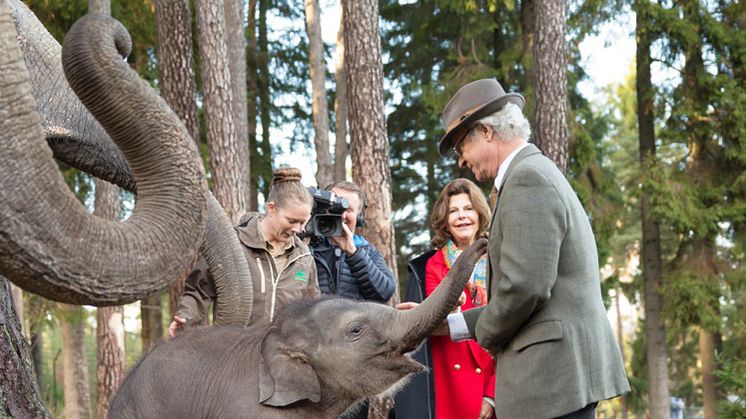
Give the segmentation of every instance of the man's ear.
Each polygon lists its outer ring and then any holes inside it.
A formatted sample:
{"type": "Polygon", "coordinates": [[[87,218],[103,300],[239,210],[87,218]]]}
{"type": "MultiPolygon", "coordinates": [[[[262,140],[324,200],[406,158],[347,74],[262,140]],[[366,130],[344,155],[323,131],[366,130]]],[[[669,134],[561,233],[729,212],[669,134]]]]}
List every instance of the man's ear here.
{"type": "Polygon", "coordinates": [[[271,332],[266,335],[261,344],[259,368],[259,380],[260,402],[265,405],[277,407],[285,406],[301,400],[308,400],[312,402],[320,402],[320,386],[317,376],[308,362],[308,357],[304,352],[292,349],[285,345],[277,334],[271,332]]]}

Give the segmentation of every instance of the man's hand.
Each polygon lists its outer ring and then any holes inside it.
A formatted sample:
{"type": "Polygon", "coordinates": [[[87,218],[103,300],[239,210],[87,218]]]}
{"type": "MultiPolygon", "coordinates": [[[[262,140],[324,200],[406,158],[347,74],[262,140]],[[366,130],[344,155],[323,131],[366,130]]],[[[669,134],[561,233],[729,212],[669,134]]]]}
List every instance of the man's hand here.
{"type": "MultiPolygon", "coordinates": [[[[443,336],[449,336],[450,333],[447,321],[445,321],[432,332],[432,335],[443,336]]],[[[405,311],[414,309],[420,304],[415,302],[403,302],[395,306],[396,310],[405,311]]],[[[465,298],[465,295],[462,296],[465,298]]]]}
{"type": "Polygon", "coordinates": [[[175,315],[173,321],[170,325],[168,329],[168,331],[170,338],[174,337],[177,331],[179,331],[183,330],[183,329],[186,324],[186,319],[184,319],[180,317],[175,315]]]}
{"type": "Polygon", "coordinates": [[[461,307],[466,301],[466,293],[462,291],[462,292],[455,306],[451,309],[450,313],[457,313],[461,311],[461,307]]]}
{"type": "Polygon", "coordinates": [[[331,243],[343,251],[349,256],[356,252],[357,249],[354,243],[354,234],[346,224],[342,223],[343,234],[341,236],[329,237],[331,243]]]}

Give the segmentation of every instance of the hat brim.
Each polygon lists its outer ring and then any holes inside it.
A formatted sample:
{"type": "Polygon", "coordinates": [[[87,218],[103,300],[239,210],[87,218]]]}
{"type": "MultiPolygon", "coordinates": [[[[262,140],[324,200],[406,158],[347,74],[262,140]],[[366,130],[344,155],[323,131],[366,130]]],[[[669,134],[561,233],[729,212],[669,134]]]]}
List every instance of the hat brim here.
{"type": "Polygon", "coordinates": [[[441,139],[439,143],[439,152],[442,157],[446,157],[454,154],[453,149],[457,141],[467,134],[468,129],[477,121],[482,118],[498,111],[504,107],[508,103],[514,103],[522,109],[525,102],[523,96],[517,93],[508,93],[497,98],[478,109],[459,122],[459,124],[446,133],[441,139]]]}

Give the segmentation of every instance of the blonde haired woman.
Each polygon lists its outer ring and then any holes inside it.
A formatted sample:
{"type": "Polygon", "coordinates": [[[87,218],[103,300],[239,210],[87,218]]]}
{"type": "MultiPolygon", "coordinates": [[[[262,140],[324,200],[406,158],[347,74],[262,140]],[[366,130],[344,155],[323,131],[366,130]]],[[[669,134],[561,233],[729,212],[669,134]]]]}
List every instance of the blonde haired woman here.
{"type": "MultiPolygon", "coordinates": [[[[253,311],[248,325],[252,330],[261,331],[269,326],[281,308],[290,301],[305,298],[314,298],[320,295],[317,278],[315,262],[309,249],[297,236],[310,217],[314,199],[301,182],[301,171],[295,168],[278,168],[273,174],[264,214],[251,212],[244,215],[239,225],[235,227],[238,237],[244,248],[250,271],[253,288],[253,311]]],[[[215,300],[216,291],[205,262],[201,259],[197,267],[189,276],[185,284],[185,290],[179,302],[179,306],[169,329],[170,337],[185,324],[200,323],[205,319],[209,304],[215,300]]]]}

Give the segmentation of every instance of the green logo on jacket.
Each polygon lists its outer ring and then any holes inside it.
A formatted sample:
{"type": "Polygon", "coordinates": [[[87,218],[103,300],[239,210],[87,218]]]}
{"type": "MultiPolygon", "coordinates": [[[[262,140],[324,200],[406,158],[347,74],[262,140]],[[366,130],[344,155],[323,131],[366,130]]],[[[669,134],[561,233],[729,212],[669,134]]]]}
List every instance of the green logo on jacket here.
{"type": "Polygon", "coordinates": [[[295,280],[302,281],[306,282],[308,280],[307,273],[302,271],[299,271],[295,273],[295,280]]]}

